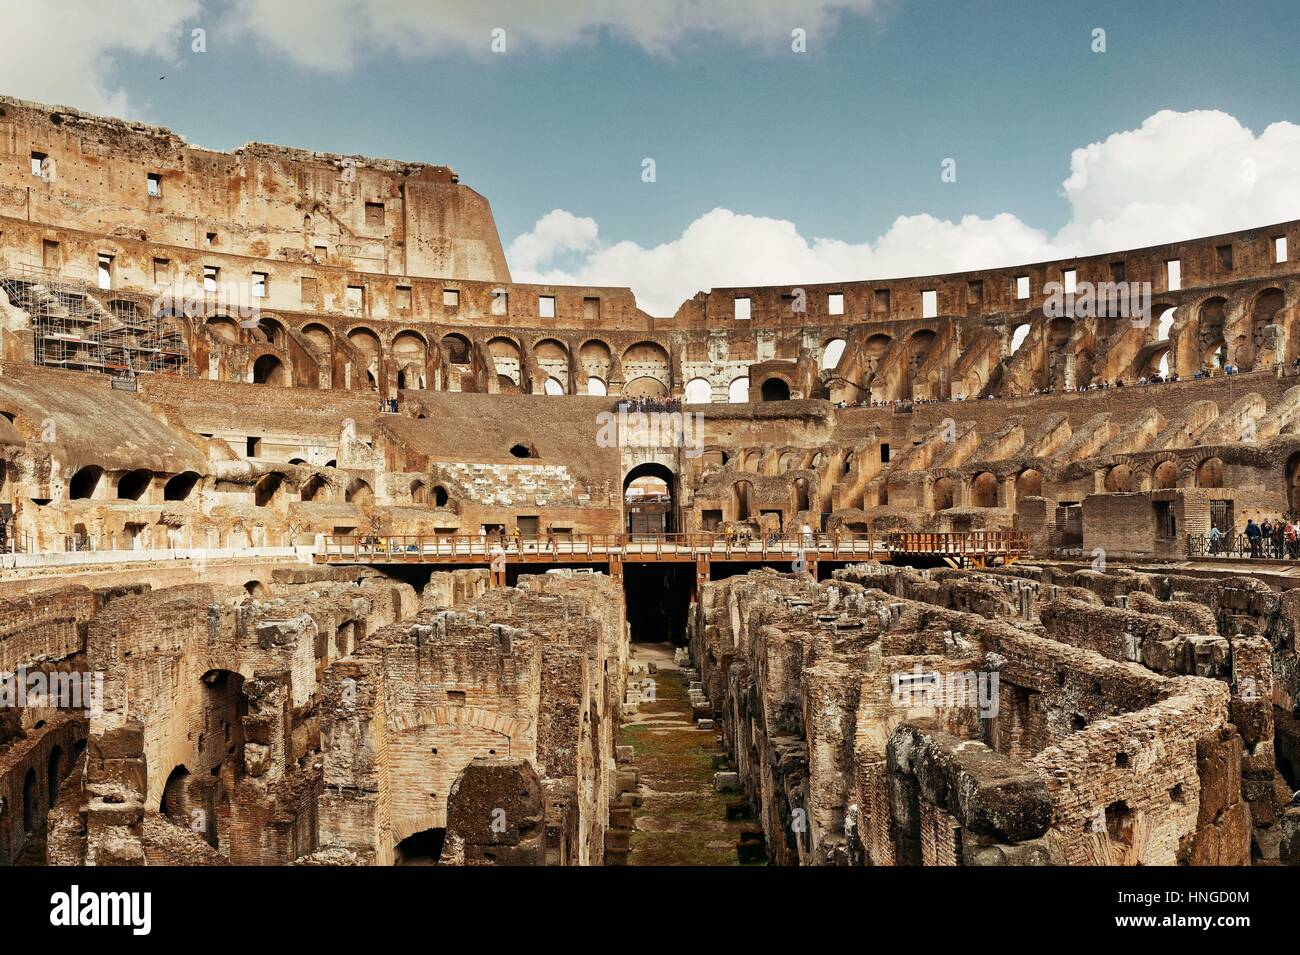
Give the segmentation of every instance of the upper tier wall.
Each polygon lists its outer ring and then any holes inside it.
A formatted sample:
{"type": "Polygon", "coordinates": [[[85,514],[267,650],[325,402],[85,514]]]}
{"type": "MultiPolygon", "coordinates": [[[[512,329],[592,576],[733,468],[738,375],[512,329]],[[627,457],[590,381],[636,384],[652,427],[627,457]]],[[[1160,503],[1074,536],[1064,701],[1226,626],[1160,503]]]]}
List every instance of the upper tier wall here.
{"type": "Polygon", "coordinates": [[[146,240],[158,244],[216,251],[286,262],[320,261],[366,273],[461,277],[508,283],[510,276],[489,202],[461,183],[450,167],[348,156],[253,143],[229,153],[194,147],[170,130],[0,97],[0,214],[41,224],[146,240]]]}

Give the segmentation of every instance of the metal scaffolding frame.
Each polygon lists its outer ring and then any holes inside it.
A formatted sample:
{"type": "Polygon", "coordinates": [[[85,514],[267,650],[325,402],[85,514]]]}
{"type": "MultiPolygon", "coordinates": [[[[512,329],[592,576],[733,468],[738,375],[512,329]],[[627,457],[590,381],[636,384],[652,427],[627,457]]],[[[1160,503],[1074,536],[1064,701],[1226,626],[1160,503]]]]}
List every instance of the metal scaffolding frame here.
{"type": "Polygon", "coordinates": [[[95,372],[132,380],[142,373],[184,373],[189,364],[189,354],[179,322],[165,310],[155,315],[139,302],[124,298],[112,298],[106,307],[99,302],[87,284],[57,277],[53,272],[28,266],[0,273],[0,285],[12,305],[22,309],[30,316],[36,364],[70,370],[95,372]]]}

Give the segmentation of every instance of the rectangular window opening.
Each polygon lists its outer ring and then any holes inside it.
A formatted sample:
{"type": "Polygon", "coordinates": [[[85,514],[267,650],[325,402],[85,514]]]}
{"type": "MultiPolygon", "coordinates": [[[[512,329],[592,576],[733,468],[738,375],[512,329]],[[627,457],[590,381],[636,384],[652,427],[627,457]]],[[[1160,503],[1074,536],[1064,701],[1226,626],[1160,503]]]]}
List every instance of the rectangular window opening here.
{"type": "Polygon", "coordinates": [[[922,302],[922,318],[930,318],[937,317],[938,312],[937,303],[937,290],[925,290],[921,292],[922,302]]]}
{"type": "Polygon", "coordinates": [[[1030,296],[1030,280],[1029,276],[1016,276],[1016,296],[1017,300],[1027,300],[1030,296]]]}
{"type": "Polygon", "coordinates": [[[556,314],[556,301],[554,296],[539,296],[538,304],[539,308],[539,316],[542,318],[555,318],[556,314]]]}
{"type": "Polygon", "coordinates": [[[829,315],[838,316],[844,314],[844,293],[829,293],[827,302],[829,315]]]}
{"type": "Polygon", "coordinates": [[[750,320],[751,316],[751,299],[748,297],[738,297],[734,299],[734,320],[750,320]]]}

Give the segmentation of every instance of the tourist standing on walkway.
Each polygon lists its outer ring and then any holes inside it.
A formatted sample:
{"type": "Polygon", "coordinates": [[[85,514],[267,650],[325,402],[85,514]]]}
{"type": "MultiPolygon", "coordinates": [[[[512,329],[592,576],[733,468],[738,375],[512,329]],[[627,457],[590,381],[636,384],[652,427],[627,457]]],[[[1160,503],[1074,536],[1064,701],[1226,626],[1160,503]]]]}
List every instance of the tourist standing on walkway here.
{"type": "Polygon", "coordinates": [[[1256,524],[1252,519],[1249,518],[1245,530],[1245,534],[1247,538],[1251,557],[1258,558],[1261,556],[1261,539],[1262,535],[1260,526],[1256,524]]]}

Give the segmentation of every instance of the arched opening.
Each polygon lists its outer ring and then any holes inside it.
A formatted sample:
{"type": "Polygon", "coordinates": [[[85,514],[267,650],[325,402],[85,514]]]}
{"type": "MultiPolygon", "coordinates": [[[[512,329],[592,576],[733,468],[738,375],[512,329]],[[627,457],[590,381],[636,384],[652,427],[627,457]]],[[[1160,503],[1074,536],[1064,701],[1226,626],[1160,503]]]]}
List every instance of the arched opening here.
{"type": "Polygon", "coordinates": [[[684,404],[701,404],[710,403],[712,399],[712,390],[707,378],[693,378],[687,384],[684,391],[684,404]]]}
{"type": "Polygon", "coordinates": [[[935,481],[932,489],[933,497],[933,509],[937,511],[952,508],[955,500],[955,486],[952,479],[945,477],[935,481]]]}
{"type": "Polygon", "coordinates": [[[445,828],[431,828],[413,834],[400,841],[394,849],[394,866],[423,866],[438,865],[445,839],[445,828]]]}
{"type": "Polygon", "coordinates": [[[324,477],[318,474],[314,474],[305,481],[300,488],[300,499],[307,502],[324,500],[327,491],[328,485],[324,477]]]}
{"type": "Polygon", "coordinates": [[[1165,489],[1176,488],[1178,481],[1178,465],[1172,460],[1161,461],[1152,471],[1152,488],[1157,489],[1165,489]]]}
{"type": "Polygon", "coordinates": [[[503,337],[496,337],[487,342],[487,349],[503,393],[516,393],[520,390],[521,356],[519,347],[513,340],[503,337]]]}
{"type": "Polygon", "coordinates": [[[1168,307],[1162,312],[1157,325],[1156,341],[1167,341],[1169,337],[1176,319],[1176,307],[1168,307]]]}
{"type": "Polygon", "coordinates": [[[837,338],[829,341],[826,345],[822,355],[821,366],[822,370],[832,370],[837,367],[841,359],[846,346],[846,340],[837,338]]]}
{"type": "Polygon", "coordinates": [[[129,500],[140,501],[150,486],[153,476],[152,472],[146,469],[139,469],[127,473],[119,479],[117,489],[117,499],[122,500],[129,500]]]}
{"type": "Polygon", "coordinates": [[[1030,496],[1041,496],[1042,475],[1037,469],[1029,468],[1022,472],[1017,478],[1015,485],[1017,500],[1030,496]]]}
{"type": "Polygon", "coordinates": [[[1287,493],[1289,510],[1295,513],[1300,512],[1300,453],[1296,453],[1289,458],[1286,467],[1287,493]]]}
{"type": "Polygon", "coordinates": [[[256,333],[253,337],[277,347],[283,347],[285,343],[285,333],[284,328],[276,319],[265,317],[258,322],[256,333]]]}
{"type": "Polygon", "coordinates": [[[396,335],[392,341],[391,352],[395,363],[399,369],[398,380],[398,389],[423,389],[425,385],[425,370],[427,362],[427,346],[423,337],[414,331],[406,330],[396,335]]]}
{"type": "Polygon", "coordinates": [[[1129,493],[1136,490],[1136,482],[1131,465],[1122,463],[1113,467],[1107,472],[1104,482],[1105,490],[1112,493],[1129,493]]]}
{"type": "Polygon", "coordinates": [[[358,478],[351,483],[345,494],[345,502],[353,504],[368,505],[373,503],[373,492],[371,487],[366,481],[358,478]]]}
{"type": "Polygon", "coordinates": [[[470,363],[471,347],[470,341],[463,335],[453,333],[444,336],[440,341],[448,364],[465,365],[470,363]]]}
{"type": "Polygon", "coordinates": [[[347,333],[348,340],[358,353],[361,360],[361,367],[356,371],[365,373],[367,382],[373,391],[378,389],[377,376],[380,366],[381,344],[379,336],[373,331],[363,326],[355,328],[347,333]]]}
{"type": "Polygon", "coordinates": [[[446,507],[449,497],[447,489],[441,485],[436,485],[432,488],[433,494],[433,502],[436,507],[446,507]]]}
{"type": "Polygon", "coordinates": [[[159,811],[171,819],[184,823],[187,829],[189,821],[186,817],[186,792],[190,773],[184,765],[177,765],[170,773],[167,778],[160,801],[159,811]]]}
{"type": "Polygon", "coordinates": [[[533,346],[533,356],[543,374],[547,376],[543,386],[545,393],[549,395],[566,394],[568,390],[567,384],[569,380],[569,361],[567,348],[559,341],[552,339],[544,339],[533,346]]]}
{"type": "Polygon", "coordinates": [[[753,484],[749,481],[737,481],[732,485],[733,502],[737,521],[746,521],[751,515],[753,492],[753,484]]]}
{"type": "Polygon", "coordinates": [[[1023,344],[1031,330],[1032,326],[1028,323],[1024,323],[1015,328],[1010,341],[1009,354],[1014,355],[1023,344]]]}
{"type": "Polygon", "coordinates": [[[749,386],[750,382],[748,377],[740,377],[733,380],[730,384],[728,390],[728,399],[729,403],[747,403],[749,400],[749,386]]]}
{"type": "Polygon", "coordinates": [[[972,483],[971,490],[972,503],[974,507],[989,508],[998,507],[998,490],[999,482],[994,474],[986,471],[976,476],[972,483]]]}
{"type": "Polygon", "coordinates": [[[1211,457],[1202,462],[1199,466],[1196,473],[1196,485],[1200,488],[1224,488],[1224,463],[1219,457],[1211,457]]]}
{"type": "Polygon", "coordinates": [[[34,769],[29,769],[25,776],[22,790],[23,808],[23,819],[24,833],[33,834],[37,828],[36,822],[38,813],[37,800],[37,781],[34,769]]]}
{"type": "Polygon", "coordinates": [[[253,383],[275,386],[284,386],[284,365],[277,356],[265,354],[255,360],[253,368],[253,383]]]}
{"type": "Polygon", "coordinates": [[[810,499],[809,484],[806,478],[798,478],[792,484],[794,508],[795,512],[800,512],[812,510],[810,499]]]}
{"type": "Polygon", "coordinates": [[[164,486],[164,501],[186,501],[200,480],[200,475],[192,471],[186,471],[178,474],[169,479],[164,486]]]}
{"type": "Polygon", "coordinates": [[[1227,363],[1226,344],[1224,337],[1224,326],[1226,315],[1226,299],[1222,297],[1213,297],[1202,304],[1199,310],[1199,343],[1203,369],[1221,368],[1227,363]]]}
{"type": "Polygon", "coordinates": [[[521,443],[510,446],[509,452],[513,457],[520,458],[536,458],[540,456],[533,445],[521,443]]]}
{"type": "Polygon", "coordinates": [[[99,487],[103,474],[103,469],[95,465],[88,465],[75,472],[69,486],[69,499],[89,499],[93,498],[99,487]]]}
{"type": "MultiPolygon", "coordinates": [[[[1285,303],[1285,297],[1281,289],[1269,288],[1260,293],[1256,298],[1252,309],[1251,326],[1251,351],[1257,363],[1264,353],[1272,349],[1273,341],[1268,333],[1268,327],[1278,322],[1278,316],[1285,303]]],[[[1275,362],[1283,357],[1275,352],[1272,356],[1275,362]]]]}
{"type": "Polygon", "coordinates": [[[226,316],[213,316],[205,321],[205,328],[211,339],[215,342],[234,344],[238,343],[240,338],[239,324],[233,319],[226,316]]]}
{"type": "Polygon", "coordinates": [[[57,799],[59,788],[63,773],[63,752],[61,746],[55,745],[49,755],[47,765],[47,785],[48,805],[52,808],[57,799]]]}
{"type": "Polygon", "coordinates": [[[633,398],[651,398],[666,397],[668,393],[667,387],[656,378],[642,376],[627,382],[623,392],[625,396],[633,398]]]}
{"type": "Polygon", "coordinates": [[[924,329],[914,333],[908,341],[908,352],[907,379],[904,397],[912,397],[912,388],[916,382],[916,375],[928,356],[937,337],[935,331],[924,329]]]}
{"type": "Polygon", "coordinates": [[[333,342],[333,336],[327,327],[318,323],[312,323],[305,326],[302,330],[302,335],[307,341],[312,350],[319,356],[327,356],[332,352],[333,342]]]}
{"type": "Polygon", "coordinates": [[[668,466],[654,462],[645,462],[629,470],[623,481],[623,493],[626,529],[629,534],[638,535],[674,533],[675,527],[675,475],[668,466]]]}
{"type": "Polygon", "coordinates": [[[243,586],[247,594],[252,597],[258,599],[264,599],[267,595],[267,589],[262,581],[255,579],[247,581],[243,586]]]}
{"type": "MultiPolygon", "coordinates": [[[[632,345],[623,352],[622,358],[625,380],[631,383],[639,379],[646,378],[654,380],[659,386],[658,390],[644,390],[634,393],[626,388],[624,392],[634,397],[653,397],[667,394],[670,377],[670,364],[668,352],[662,345],[651,341],[642,341],[632,345]]],[[[642,382],[641,389],[650,389],[649,384],[642,382]]]]}
{"type": "Polygon", "coordinates": [[[600,379],[603,385],[608,382],[612,360],[612,353],[610,347],[605,342],[598,340],[591,340],[584,343],[579,350],[578,357],[579,365],[590,378],[600,379]]]}
{"type": "Polygon", "coordinates": [[[1148,378],[1157,376],[1165,380],[1170,376],[1171,347],[1164,347],[1153,351],[1146,364],[1143,373],[1148,378]]]}
{"type": "Polygon", "coordinates": [[[608,392],[607,382],[598,377],[593,376],[588,378],[587,387],[587,394],[595,396],[606,396],[608,392]]]}
{"type": "Polygon", "coordinates": [[[268,473],[258,480],[254,486],[255,505],[259,507],[267,507],[274,503],[283,482],[283,476],[278,473],[268,473]]]}
{"type": "Polygon", "coordinates": [[[762,401],[779,401],[790,400],[790,389],[788,384],[785,380],[778,377],[772,377],[764,381],[761,386],[762,401]]]}

